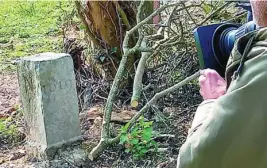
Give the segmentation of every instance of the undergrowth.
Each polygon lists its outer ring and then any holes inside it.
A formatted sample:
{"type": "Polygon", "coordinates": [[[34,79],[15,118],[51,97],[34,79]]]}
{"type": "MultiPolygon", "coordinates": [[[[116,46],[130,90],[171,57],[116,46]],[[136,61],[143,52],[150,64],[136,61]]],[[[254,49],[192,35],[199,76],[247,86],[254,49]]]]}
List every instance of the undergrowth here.
{"type": "Polygon", "coordinates": [[[135,123],[132,129],[128,133],[127,130],[128,128],[130,123],[128,123],[124,126],[121,129],[120,145],[121,144],[123,144],[125,148],[125,152],[130,153],[135,157],[133,158],[139,159],[143,157],[147,152],[156,152],[158,147],[158,144],[153,139],[154,134],[153,133],[153,126],[152,128],[153,121],[144,121],[144,117],[142,115],[139,120],[139,122],[135,123]]]}
{"type": "Polygon", "coordinates": [[[6,113],[9,113],[9,115],[0,119],[0,148],[1,146],[1,145],[6,144],[12,145],[21,141],[25,138],[25,136],[24,132],[19,129],[23,127],[23,125],[22,121],[23,117],[21,108],[18,105],[13,107],[6,113]]]}

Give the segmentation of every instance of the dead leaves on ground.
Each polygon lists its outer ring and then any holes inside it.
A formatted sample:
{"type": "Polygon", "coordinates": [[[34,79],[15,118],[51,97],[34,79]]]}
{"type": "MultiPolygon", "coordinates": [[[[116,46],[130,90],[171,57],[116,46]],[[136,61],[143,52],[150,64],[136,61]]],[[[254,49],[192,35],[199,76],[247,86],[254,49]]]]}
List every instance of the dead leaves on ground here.
{"type": "MultiPolygon", "coordinates": [[[[137,111],[135,110],[123,110],[119,112],[114,112],[113,110],[111,117],[111,122],[125,123],[129,122],[131,118],[137,114],[137,111]]],[[[88,114],[87,112],[87,117],[89,120],[93,120],[98,119],[99,121],[99,118],[103,118],[103,107],[99,106],[101,105],[97,105],[89,109],[88,114]]]]}
{"type": "Polygon", "coordinates": [[[24,148],[20,146],[21,147],[18,147],[14,149],[6,150],[2,151],[2,153],[0,153],[0,165],[5,167],[5,164],[8,168],[10,165],[10,164],[15,163],[24,163],[27,158],[26,157],[26,152],[24,148]]]}
{"type": "MultiPolygon", "coordinates": [[[[92,107],[87,111],[80,114],[80,117],[82,121],[83,129],[85,130],[85,134],[88,139],[100,139],[102,126],[103,119],[104,115],[103,113],[104,105],[99,104],[92,107]]],[[[135,110],[130,110],[123,108],[125,109],[123,109],[119,111],[113,111],[111,117],[111,122],[118,126],[121,124],[123,125],[124,124],[128,122],[133,117],[137,114],[137,111],[135,110]]]]}

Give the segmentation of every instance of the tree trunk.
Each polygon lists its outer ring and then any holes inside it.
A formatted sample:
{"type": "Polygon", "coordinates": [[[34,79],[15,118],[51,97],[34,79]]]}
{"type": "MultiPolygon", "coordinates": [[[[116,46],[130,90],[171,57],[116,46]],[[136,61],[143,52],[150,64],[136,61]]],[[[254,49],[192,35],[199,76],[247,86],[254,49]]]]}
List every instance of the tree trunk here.
{"type": "MultiPolygon", "coordinates": [[[[127,30],[129,30],[136,24],[137,2],[133,1],[75,1],[78,12],[86,28],[86,34],[93,43],[100,51],[94,58],[101,66],[105,73],[105,75],[108,80],[112,80],[115,76],[123,53],[121,45],[127,30]]],[[[127,63],[125,77],[121,84],[123,86],[127,85],[133,76],[134,70],[134,64],[137,64],[140,57],[140,55],[133,55],[128,58],[127,63]]],[[[147,1],[148,7],[144,13],[148,14],[153,12],[153,2],[147,1]]],[[[131,37],[130,43],[131,47],[135,45],[137,37],[137,33],[131,37]]]]}

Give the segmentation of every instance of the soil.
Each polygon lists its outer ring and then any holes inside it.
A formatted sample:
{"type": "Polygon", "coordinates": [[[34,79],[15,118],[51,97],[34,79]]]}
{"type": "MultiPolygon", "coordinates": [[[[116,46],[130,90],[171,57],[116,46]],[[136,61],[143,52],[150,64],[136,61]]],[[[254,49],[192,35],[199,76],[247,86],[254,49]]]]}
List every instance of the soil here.
{"type": "Polygon", "coordinates": [[[17,77],[16,73],[10,72],[2,72],[4,73],[0,73],[0,112],[2,112],[7,111],[15,105],[19,104],[19,89],[18,84],[17,77]]]}
{"type": "MultiPolygon", "coordinates": [[[[164,108],[157,108],[160,110],[152,110],[145,115],[146,119],[154,121],[154,130],[162,134],[167,134],[168,136],[155,139],[159,143],[159,148],[164,148],[163,152],[153,153],[149,153],[141,160],[134,160],[130,154],[125,153],[123,147],[120,145],[116,145],[105,150],[101,156],[95,161],[90,161],[88,160],[84,167],[93,168],[104,168],[117,167],[122,168],[126,167],[159,168],[175,168],[178,153],[180,147],[186,139],[188,128],[190,127],[193,116],[196,109],[201,100],[198,92],[198,88],[194,85],[187,85],[181,89],[176,93],[172,94],[169,98],[175,97],[176,102],[176,106],[167,107],[163,105],[164,108]]],[[[25,139],[20,139],[20,141],[18,142],[6,144],[0,144],[0,167],[15,167],[75,167],[72,164],[65,160],[54,160],[49,162],[47,161],[39,162],[29,157],[24,147],[25,139]]],[[[19,98],[19,90],[16,73],[2,73],[0,76],[0,112],[3,114],[12,115],[8,111],[16,105],[20,105],[19,98]]],[[[102,117],[97,117],[93,120],[92,117],[88,117],[88,110],[80,114],[82,133],[85,139],[84,144],[88,144],[92,148],[99,142],[102,117]]],[[[116,135],[116,130],[123,125],[119,123],[112,123],[112,134],[116,135]]],[[[10,117],[21,117],[21,115],[14,115],[10,117]]],[[[97,105],[97,107],[103,107],[102,103],[97,105]]]]}

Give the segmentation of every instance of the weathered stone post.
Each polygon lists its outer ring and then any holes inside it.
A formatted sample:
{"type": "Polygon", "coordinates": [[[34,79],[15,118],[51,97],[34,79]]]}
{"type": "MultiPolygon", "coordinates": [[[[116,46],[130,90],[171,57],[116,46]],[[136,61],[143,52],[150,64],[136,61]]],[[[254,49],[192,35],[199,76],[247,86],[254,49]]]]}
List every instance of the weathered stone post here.
{"type": "Polygon", "coordinates": [[[32,149],[38,149],[34,152],[38,157],[50,158],[54,156],[55,151],[63,146],[76,142],[81,138],[78,109],[78,104],[74,71],[72,59],[70,55],[62,53],[58,54],[54,53],[44,53],[22,58],[18,64],[18,74],[22,104],[26,123],[26,127],[28,139],[27,138],[29,144],[32,149]]]}

